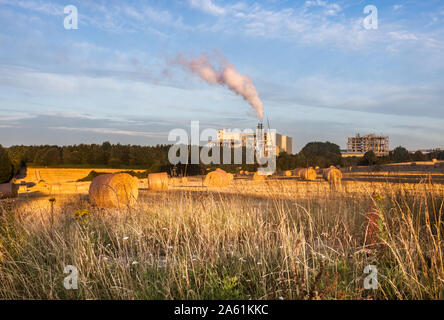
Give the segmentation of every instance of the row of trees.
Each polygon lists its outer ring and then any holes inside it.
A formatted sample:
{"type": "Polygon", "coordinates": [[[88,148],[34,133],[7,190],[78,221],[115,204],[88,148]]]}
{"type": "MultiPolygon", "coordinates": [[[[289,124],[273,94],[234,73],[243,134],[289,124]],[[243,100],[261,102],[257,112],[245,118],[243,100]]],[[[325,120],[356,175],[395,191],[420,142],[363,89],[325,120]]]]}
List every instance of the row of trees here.
{"type": "Polygon", "coordinates": [[[160,170],[161,166],[168,164],[168,154],[169,146],[165,145],[149,146],[137,146],[116,144],[112,146],[108,141],[100,145],[95,144],[87,145],[84,144],[72,146],[14,146],[8,149],[11,160],[15,163],[24,163],[35,166],[68,167],[97,167],[130,168],[141,168],[148,169],[153,171],[160,170]]]}
{"type": "MultiPolygon", "coordinates": [[[[36,166],[65,167],[101,167],[145,169],[150,172],[168,171],[180,174],[201,174],[217,166],[222,167],[227,171],[234,172],[239,169],[253,171],[257,169],[257,165],[246,165],[244,156],[244,165],[184,165],[174,166],[169,163],[168,158],[169,145],[144,146],[113,144],[106,142],[100,145],[96,144],[88,145],[84,144],[69,146],[14,146],[7,149],[0,146],[0,183],[8,181],[25,165],[36,166]]],[[[419,152],[412,154],[402,147],[395,148],[387,157],[378,157],[371,151],[366,153],[364,157],[342,158],[339,145],[328,142],[310,142],[297,154],[293,155],[281,153],[277,160],[277,170],[288,170],[300,167],[317,166],[325,168],[334,165],[346,166],[383,164],[397,162],[422,161],[434,159],[444,160],[444,152],[439,152],[428,154],[423,154],[419,152]]]]}
{"type": "Polygon", "coordinates": [[[438,151],[425,154],[417,150],[415,153],[409,153],[408,150],[401,146],[399,146],[390,152],[388,156],[381,157],[377,157],[373,151],[368,151],[360,161],[358,161],[358,164],[363,165],[379,165],[391,163],[415,162],[424,161],[430,161],[434,159],[440,160],[444,160],[444,151],[438,152],[438,151]]]}
{"type": "Polygon", "coordinates": [[[333,165],[342,165],[342,158],[339,145],[328,142],[309,142],[297,155],[291,155],[284,153],[280,154],[277,160],[277,168],[280,170],[290,170],[296,168],[312,166],[313,167],[319,166],[324,168],[333,165]]]}
{"type": "Polygon", "coordinates": [[[285,170],[301,167],[308,167],[308,166],[325,168],[331,165],[347,167],[352,166],[357,166],[380,165],[392,163],[414,162],[423,161],[430,161],[433,159],[444,160],[444,151],[428,153],[424,154],[419,151],[411,153],[402,146],[397,147],[386,156],[379,157],[372,151],[365,153],[364,157],[353,157],[343,158],[338,145],[328,142],[310,142],[296,155],[281,154],[278,159],[278,169],[285,170]]]}

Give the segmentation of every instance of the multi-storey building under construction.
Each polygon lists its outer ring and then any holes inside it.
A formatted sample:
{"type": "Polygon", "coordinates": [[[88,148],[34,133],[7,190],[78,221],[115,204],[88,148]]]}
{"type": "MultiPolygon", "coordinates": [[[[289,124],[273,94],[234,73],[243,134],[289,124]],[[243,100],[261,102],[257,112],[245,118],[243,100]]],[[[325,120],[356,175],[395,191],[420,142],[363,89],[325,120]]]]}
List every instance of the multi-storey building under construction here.
{"type": "Polygon", "coordinates": [[[358,134],[354,137],[349,137],[347,144],[347,153],[365,153],[368,151],[372,151],[378,156],[385,156],[389,154],[389,136],[378,136],[374,134],[364,135],[366,136],[361,136],[358,134]]]}

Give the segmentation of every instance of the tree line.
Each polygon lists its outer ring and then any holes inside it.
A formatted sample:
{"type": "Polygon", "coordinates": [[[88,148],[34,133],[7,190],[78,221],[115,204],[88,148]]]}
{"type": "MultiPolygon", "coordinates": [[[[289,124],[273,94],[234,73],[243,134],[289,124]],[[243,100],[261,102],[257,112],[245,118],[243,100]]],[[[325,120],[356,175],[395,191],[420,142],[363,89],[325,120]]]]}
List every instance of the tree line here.
{"type": "Polygon", "coordinates": [[[357,166],[363,166],[380,165],[394,163],[414,162],[423,161],[430,161],[434,159],[440,160],[444,160],[444,151],[438,151],[425,154],[419,151],[411,153],[405,148],[401,146],[397,147],[386,156],[379,157],[372,151],[366,152],[363,157],[342,157],[339,145],[328,142],[310,142],[299,153],[294,155],[284,154],[280,154],[277,161],[277,168],[281,170],[290,170],[295,168],[306,167],[310,166],[315,167],[326,168],[332,165],[344,167],[357,166]]]}
{"type": "MultiPolygon", "coordinates": [[[[100,168],[143,169],[149,172],[156,172],[165,171],[179,175],[192,175],[203,174],[216,167],[220,167],[229,172],[235,172],[239,170],[257,171],[258,164],[246,164],[244,156],[242,165],[191,165],[185,164],[173,165],[169,163],[168,158],[169,145],[144,146],[113,144],[106,142],[99,144],[84,144],[69,146],[52,146],[48,145],[36,146],[14,146],[7,148],[0,147],[0,184],[9,181],[25,166],[100,168]]],[[[329,142],[310,142],[297,154],[281,153],[277,159],[277,171],[311,166],[325,168],[331,165],[339,166],[371,165],[398,162],[421,161],[436,159],[444,160],[444,151],[426,154],[420,152],[410,153],[403,147],[395,148],[387,157],[378,157],[371,151],[366,153],[363,157],[343,158],[339,146],[329,142]]],[[[241,153],[245,156],[245,150],[241,153]]]]}

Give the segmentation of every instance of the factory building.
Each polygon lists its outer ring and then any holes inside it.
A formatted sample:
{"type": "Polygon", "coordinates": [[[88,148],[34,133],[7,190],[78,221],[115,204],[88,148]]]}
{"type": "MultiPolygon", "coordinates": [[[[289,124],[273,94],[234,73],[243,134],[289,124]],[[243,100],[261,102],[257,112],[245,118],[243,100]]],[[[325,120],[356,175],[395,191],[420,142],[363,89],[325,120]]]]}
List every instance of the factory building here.
{"type": "Polygon", "coordinates": [[[277,156],[282,152],[285,152],[292,155],[292,139],[291,137],[276,133],[275,138],[272,137],[270,133],[264,130],[263,126],[260,122],[256,128],[256,132],[238,132],[229,130],[221,129],[218,130],[218,135],[216,143],[222,146],[241,147],[245,147],[249,145],[254,146],[258,140],[257,133],[263,132],[263,139],[264,145],[275,142],[276,149],[275,150],[277,156]]]}
{"type": "Polygon", "coordinates": [[[281,152],[285,152],[288,154],[292,154],[292,137],[287,136],[276,133],[276,153],[278,156],[281,152]]]}

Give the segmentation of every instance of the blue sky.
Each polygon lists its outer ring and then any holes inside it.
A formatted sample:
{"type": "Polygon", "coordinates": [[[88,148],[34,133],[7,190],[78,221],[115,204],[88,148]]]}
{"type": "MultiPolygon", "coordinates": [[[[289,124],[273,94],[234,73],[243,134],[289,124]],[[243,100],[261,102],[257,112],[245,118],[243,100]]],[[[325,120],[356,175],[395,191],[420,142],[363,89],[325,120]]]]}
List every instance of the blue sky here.
{"type": "Polygon", "coordinates": [[[295,152],[309,141],[330,141],[345,147],[346,137],[359,132],[390,135],[392,148],[401,145],[411,149],[444,147],[444,3],[438,0],[418,1],[340,1],[312,0],[224,1],[220,0],[86,1],[0,0],[0,144],[61,144],[98,143],[105,141],[146,145],[166,142],[167,133],[174,128],[188,128],[191,120],[200,120],[202,128],[253,128],[258,122],[247,102],[224,87],[211,86],[169,62],[179,54],[192,56],[219,51],[236,66],[238,71],[251,77],[264,105],[265,116],[278,131],[293,137],[295,152]],[[78,30],[65,30],[63,8],[71,3],[79,9],[79,26],[78,30]],[[378,9],[378,30],[366,30],[363,25],[365,5],[375,5],[378,9]]]}

